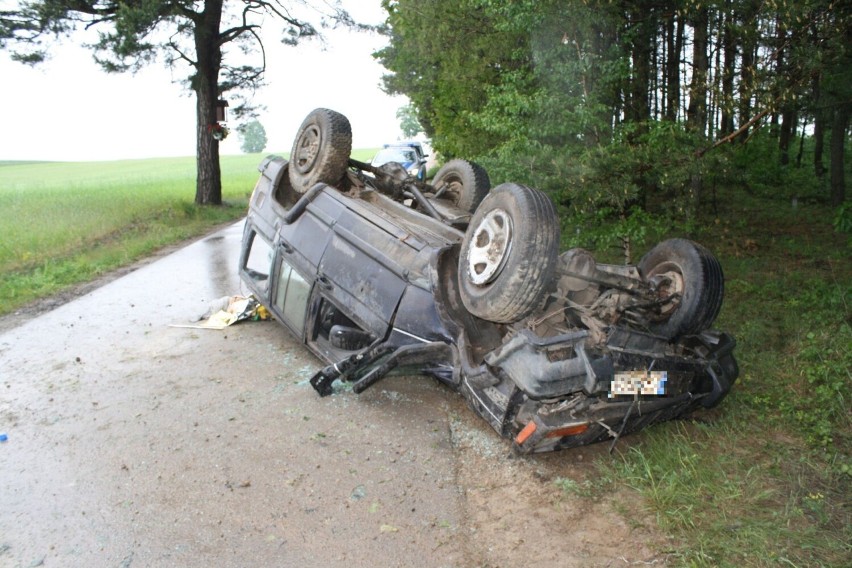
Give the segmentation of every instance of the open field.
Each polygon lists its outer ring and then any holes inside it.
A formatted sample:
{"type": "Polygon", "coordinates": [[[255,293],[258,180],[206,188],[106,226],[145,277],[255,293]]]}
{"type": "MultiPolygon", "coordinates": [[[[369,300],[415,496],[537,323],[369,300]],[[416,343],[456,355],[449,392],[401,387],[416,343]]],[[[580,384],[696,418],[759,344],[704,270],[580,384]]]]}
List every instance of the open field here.
{"type": "MultiPolygon", "coordinates": [[[[198,208],[193,203],[195,191],[195,160],[191,157],[99,162],[0,162],[0,297],[0,316],[25,304],[134,261],[167,245],[202,234],[217,225],[243,216],[251,190],[257,178],[257,165],[267,153],[221,157],[224,207],[218,208],[198,208]]],[[[376,149],[361,149],[352,153],[357,159],[369,159],[376,149]]]]}

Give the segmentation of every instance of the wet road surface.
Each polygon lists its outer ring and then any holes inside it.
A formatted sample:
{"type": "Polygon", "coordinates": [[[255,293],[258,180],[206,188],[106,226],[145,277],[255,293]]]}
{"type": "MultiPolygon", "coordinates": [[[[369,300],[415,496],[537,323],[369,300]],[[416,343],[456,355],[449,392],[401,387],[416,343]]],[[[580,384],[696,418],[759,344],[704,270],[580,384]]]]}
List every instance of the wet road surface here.
{"type": "Polygon", "coordinates": [[[632,562],[664,566],[666,558],[655,551],[669,545],[653,528],[634,495],[621,490],[591,498],[562,491],[566,479],[578,484],[594,484],[596,472],[589,459],[605,455],[606,445],[520,459],[512,457],[508,446],[453,393],[428,378],[390,377],[358,396],[346,391],[320,399],[307,382],[321,363],[273,322],[244,322],[220,331],[172,327],[198,319],[212,301],[242,291],[235,273],[242,228],[239,223],[159,259],[26,323],[0,331],[0,430],[9,436],[0,446],[0,567],[243,567],[417,567],[614,566],[632,562]]]}
{"type": "Polygon", "coordinates": [[[221,331],[169,327],[196,319],[216,298],[240,292],[236,271],[241,225],[236,225],[189,246],[0,336],[0,430],[9,436],[0,446],[0,566],[406,566],[428,554],[429,566],[459,565],[462,560],[452,534],[460,528],[459,508],[446,407],[450,393],[427,380],[394,379],[392,391],[379,387],[359,397],[347,392],[321,400],[306,381],[319,367],[319,361],[290,340],[273,322],[245,322],[221,331]]]}

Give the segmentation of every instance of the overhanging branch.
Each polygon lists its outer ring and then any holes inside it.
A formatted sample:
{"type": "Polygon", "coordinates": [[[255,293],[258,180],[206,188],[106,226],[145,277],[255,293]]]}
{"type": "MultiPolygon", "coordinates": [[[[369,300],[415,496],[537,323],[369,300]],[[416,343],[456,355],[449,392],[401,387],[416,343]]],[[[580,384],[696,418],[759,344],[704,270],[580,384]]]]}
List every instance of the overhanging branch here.
{"type": "Polygon", "coordinates": [[[771,112],[771,109],[765,109],[753,117],[738,129],[725,137],[702,149],[697,150],[694,154],[694,156],[699,158],[704,156],[708,152],[713,149],[726,143],[731,142],[765,116],[771,112]]]}

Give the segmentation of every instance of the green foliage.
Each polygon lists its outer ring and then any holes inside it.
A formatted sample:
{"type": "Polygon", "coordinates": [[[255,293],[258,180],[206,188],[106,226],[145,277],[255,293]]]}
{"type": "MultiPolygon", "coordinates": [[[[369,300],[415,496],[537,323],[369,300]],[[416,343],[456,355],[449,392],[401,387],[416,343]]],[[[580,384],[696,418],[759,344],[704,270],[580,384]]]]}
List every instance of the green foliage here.
{"type": "MultiPolygon", "coordinates": [[[[760,196],[789,202],[794,197],[800,200],[824,199],[825,189],[822,181],[814,175],[813,170],[808,167],[797,167],[794,162],[783,166],[780,162],[776,138],[767,128],[754,133],[747,144],[730,153],[733,170],[730,182],[740,184],[748,191],[760,196]]],[[[807,142],[810,149],[812,140],[807,142]]]]}
{"type": "Polygon", "coordinates": [[[727,284],[726,301],[738,306],[732,327],[740,346],[742,367],[745,371],[740,388],[740,400],[763,421],[779,428],[792,425],[803,440],[816,450],[848,455],[852,434],[849,414],[852,395],[852,354],[848,348],[852,340],[848,300],[852,275],[842,236],[832,233],[822,217],[821,231],[803,243],[799,238],[777,238],[791,229],[778,229],[780,223],[789,223],[795,232],[804,223],[814,222],[783,206],[781,221],[773,221],[773,236],[750,233],[764,249],[761,260],[750,259],[726,264],[727,284]]]}
{"type": "MultiPolygon", "coordinates": [[[[741,182],[757,194],[802,199],[825,198],[826,186],[806,167],[782,165],[778,132],[771,134],[757,122],[723,147],[713,147],[710,137],[725,137],[758,113],[796,114],[800,121],[823,115],[824,107],[847,104],[849,50],[845,44],[849,12],[823,0],[802,3],[785,0],[753,6],[740,3],[686,3],[673,11],[648,2],[625,7],[605,0],[556,0],[508,2],[469,0],[422,3],[412,1],[384,2],[389,14],[391,44],[376,55],[391,73],[384,79],[388,91],[408,95],[436,149],[448,158],[460,155],[484,164],[494,182],[515,181],[543,189],[557,202],[569,227],[580,228],[585,240],[605,244],[635,231],[640,221],[629,221],[641,211],[657,225],[691,231],[703,204],[716,204],[716,187],[741,182]],[[686,47],[673,54],[677,29],[688,46],[700,16],[708,18],[708,32],[740,68],[736,80],[707,52],[711,80],[698,84],[661,84],[685,74],[686,47]],[[622,230],[603,227],[614,222],[627,224],[622,230]],[[692,113],[687,125],[685,107],[689,97],[692,113]],[[822,94],[816,95],[816,78],[822,79],[822,94]],[[760,55],[747,62],[745,51],[760,55]],[[730,122],[720,126],[724,114],[730,122]]],[[[813,144],[808,140],[805,160],[812,156],[813,144]]],[[[795,155],[794,135],[788,153],[795,155]]]]}
{"type": "Polygon", "coordinates": [[[258,153],[263,151],[267,144],[267,137],[265,129],[258,120],[253,120],[237,128],[242,137],[241,150],[245,153],[258,153]]]}
{"type": "Polygon", "coordinates": [[[437,151],[449,159],[456,156],[474,157],[499,142],[498,138],[471,122],[468,111],[486,103],[486,87],[497,83],[502,75],[513,70],[519,64],[514,57],[517,45],[524,43],[523,35],[496,29],[493,21],[485,12],[472,10],[468,1],[440,0],[425,3],[414,0],[385,1],[391,38],[390,45],[374,54],[390,72],[384,79],[386,91],[407,95],[417,112],[419,121],[437,151]]]}
{"type": "Polygon", "coordinates": [[[852,334],[849,324],[844,322],[838,325],[814,325],[813,330],[807,333],[801,345],[797,366],[801,375],[805,379],[804,388],[805,392],[783,408],[795,417],[808,442],[824,447],[830,447],[833,443],[836,429],[848,433],[852,423],[849,418],[852,375],[852,334]]]}
{"type": "Polygon", "coordinates": [[[566,495],[571,495],[586,498],[590,498],[598,496],[602,490],[601,484],[596,480],[587,480],[579,481],[569,478],[558,477],[554,480],[554,484],[566,495]]]}
{"type": "Polygon", "coordinates": [[[852,204],[846,202],[839,207],[836,213],[832,223],[836,231],[838,232],[847,234],[852,233],[852,204]]]}
{"type": "Polygon", "coordinates": [[[618,459],[598,462],[603,474],[619,480],[643,495],[657,516],[658,525],[676,541],[668,552],[677,565],[718,567],[781,565],[803,566],[807,565],[842,566],[848,553],[848,511],[844,511],[844,475],[823,469],[806,454],[770,439],[755,438],[755,428],[740,432],[729,418],[711,426],[697,424],[667,423],[646,433],[640,443],[629,447],[618,459]]]}
{"type": "Polygon", "coordinates": [[[398,109],[396,113],[396,117],[400,122],[400,128],[405,138],[412,138],[421,132],[421,127],[418,121],[415,108],[410,103],[398,109]]]}
{"type": "MultiPolygon", "coordinates": [[[[717,326],[735,335],[740,375],[731,393],[716,410],[695,414],[692,420],[664,424],[619,442],[620,457],[598,460],[601,475],[632,487],[643,496],[664,532],[674,540],[667,553],[674,565],[701,566],[848,566],[852,529],[847,490],[852,479],[852,374],[852,333],[849,301],[852,279],[848,235],[835,232],[830,224],[832,209],[818,202],[804,201],[794,210],[786,200],[744,191],[741,185],[719,187],[718,222],[698,224],[701,240],[718,254],[726,275],[725,304],[717,326]]],[[[574,495],[583,489],[576,481],[562,488],[574,495]]]]}

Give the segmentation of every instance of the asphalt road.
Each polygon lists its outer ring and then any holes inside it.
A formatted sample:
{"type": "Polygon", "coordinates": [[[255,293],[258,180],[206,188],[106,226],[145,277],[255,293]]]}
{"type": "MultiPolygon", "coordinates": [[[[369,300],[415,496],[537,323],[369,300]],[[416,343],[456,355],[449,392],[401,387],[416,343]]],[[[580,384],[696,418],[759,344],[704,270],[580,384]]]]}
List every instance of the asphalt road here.
{"type": "Polygon", "coordinates": [[[194,321],[217,298],[242,292],[235,272],[242,225],[235,225],[148,264],[81,297],[0,334],[0,431],[9,438],[0,445],[0,567],[258,566],[303,567],[368,566],[613,566],[635,561],[663,562],[654,551],[660,539],[624,494],[588,502],[567,496],[554,481],[567,478],[581,481],[592,475],[587,456],[600,454],[603,447],[524,459],[511,458],[508,445],[467,409],[456,394],[426,378],[389,378],[359,396],[347,391],[320,399],[306,381],[321,364],[272,322],[244,322],[220,331],[172,327],[194,321]]]}

